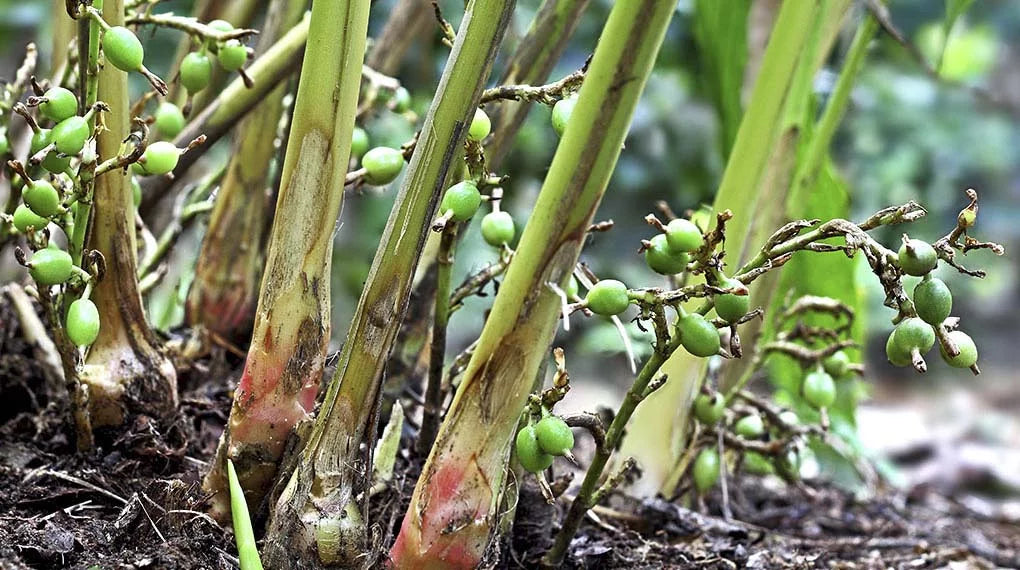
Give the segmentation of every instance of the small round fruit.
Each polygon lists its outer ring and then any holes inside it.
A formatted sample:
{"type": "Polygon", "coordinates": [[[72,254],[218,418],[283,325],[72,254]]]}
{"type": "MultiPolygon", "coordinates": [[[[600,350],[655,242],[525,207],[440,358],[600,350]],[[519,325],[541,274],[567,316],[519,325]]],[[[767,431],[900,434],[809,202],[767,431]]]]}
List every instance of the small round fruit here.
{"type": "Polygon", "coordinates": [[[973,209],[969,208],[965,208],[958,213],[957,222],[960,227],[967,229],[973,227],[976,221],[977,212],[973,209]]]}
{"type": "Polygon", "coordinates": [[[404,165],[403,154],[398,150],[387,147],[376,147],[367,151],[362,158],[362,165],[366,172],[364,179],[369,185],[383,185],[392,182],[400,173],[404,165]]]}
{"type": "Polygon", "coordinates": [[[545,417],[536,424],[535,429],[535,433],[540,447],[543,452],[555,456],[562,456],[567,454],[574,446],[574,436],[570,428],[565,421],[556,416],[551,415],[545,417]]]}
{"type": "Polygon", "coordinates": [[[929,244],[921,240],[914,239],[910,239],[899,248],[898,255],[899,264],[904,273],[914,276],[924,276],[935,268],[938,260],[936,250],[929,244]]]}
{"type": "Polygon", "coordinates": [[[923,354],[932,348],[935,342],[935,334],[934,330],[930,325],[918,318],[911,317],[901,321],[893,331],[893,342],[897,344],[901,349],[909,353],[915,348],[923,354]]]}
{"type": "Polygon", "coordinates": [[[757,452],[748,451],[744,453],[742,466],[744,471],[753,474],[763,476],[773,474],[775,471],[771,459],[757,452]]]}
{"type": "Polygon", "coordinates": [[[491,212],[483,217],[481,223],[481,232],[484,240],[490,245],[496,247],[500,247],[511,242],[516,234],[516,230],[514,221],[511,215],[505,211],[499,211],[497,212],[491,212]]]}
{"type": "Polygon", "coordinates": [[[155,125],[160,134],[167,139],[171,139],[181,132],[185,128],[186,120],[182,111],[178,106],[170,102],[165,101],[158,106],[155,115],[155,125]]]}
{"type": "Polygon", "coordinates": [[[848,355],[844,351],[840,350],[824,359],[822,364],[825,371],[833,377],[838,378],[845,376],[849,371],[850,360],[848,355]]]}
{"type": "Polygon", "coordinates": [[[668,245],[665,234],[658,234],[650,240],[650,246],[645,251],[645,260],[648,267],[657,273],[665,275],[673,275],[685,271],[690,257],[685,253],[674,253],[668,245]]]}
{"type": "Polygon", "coordinates": [[[369,150],[369,139],[366,131],[360,127],[355,126],[352,133],[351,151],[350,152],[351,156],[355,158],[360,158],[369,150]]]}
{"type": "Polygon", "coordinates": [[[13,224],[18,231],[25,234],[31,227],[36,230],[40,230],[48,224],[48,220],[32,211],[27,205],[22,204],[18,206],[13,214],[13,224]]]}
{"type": "Polygon", "coordinates": [[[950,315],[952,308],[952,296],[951,292],[944,282],[937,278],[929,278],[918,283],[913,292],[913,300],[917,314],[924,321],[935,326],[939,325],[950,315]]]}
{"type": "Polygon", "coordinates": [[[895,342],[895,330],[887,337],[886,352],[887,360],[893,365],[899,367],[907,366],[911,364],[911,355],[909,350],[905,350],[900,345],[895,342]]]}
{"type": "Polygon", "coordinates": [[[578,296],[579,292],[579,286],[577,281],[575,277],[571,274],[564,288],[564,291],[569,299],[572,299],[578,296]]]}
{"type": "Polygon", "coordinates": [[[814,407],[819,408],[825,408],[830,406],[835,402],[836,396],[836,389],[834,380],[829,374],[821,370],[815,370],[808,373],[804,378],[802,389],[805,400],[814,407]]]}
{"type": "Polygon", "coordinates": [[[968,368],[976,364],[978,357],[978,353],[976,345],[971,337],[962,331],[957,330],[947,333],[948,338],[956,344],[961,352],[955,357],[951,357],[946,353],[944,348],[940,345],[940,350],[943,360],[952,367],[963,368],[968,368]]]}
{"type": "Polygon", "coordinates": [[[247,61],[248,52],[246,47],[237,39],[230,39],[219,46],[217,53],[217,60],[224,69],[228,71],[236,71],[242,68],[247,61]]]}
{"type": "Polygon", "coordinates": [[[146,147],[142,157],[141,166],[146,174],[155,175],[161,175],[169,173],[176,167],[180,156],[180,151],[173,143],[165,141],[160,141],[151,144],[146,147]]]}
{"type": "Polygon", "coordinates": [[[144,56],[144,51],[141,43],[135,34],[127,28],[120,26],[116,26],[105,31],[102,41],[102,46],[106,61],[120,70],[129,72],[138,70],[142,67],[144,56]]]}
{"type": "Polygon", "coordinates": [[[715,326],[699,313],[688,313],[678,318],[677,325],[681,343],[688,352],[698,357],[707,357],[715,355],[719,352],[721,345],[720,336],[715,326]]]}
{"type": "Polygon", "coordinates": [[[72,274],[73,266],[71,257],[67,252],[55,247],[48,247],[35,252],[29,262],[29,269],[31,277],[38,283],[45,286],[60,284],[68,280],[72,274]]]}
{"type": "Polygon", "coordinates": [[[0,156],[6,155],[10,150],[10,143],[7,137],[7,131],[6,127],[0,127],[0,156]]]}
{"type": "MultiPolygon", "coordinates": [[[[748,294],[741,295],[734,293],[726,293],[715,296],[715,309],[718,316],[729,323],[735,323],[745,316],[748,312],[750,307],[750,298],[748,294]]],[[[744,285],[740,282],[734,279],[727,279],[721,283],[718,287],[730,289],[744,289],[744,285]]]]}
{"type": "Polygon", "coordinates": [[[462,222],[470,219],[478,209],[481,203],[481,195],[475,183],[469,180],[464,180],[448,188],[444,194],[440,206],[441,215],[452,211],[452,220],[462,222]]]}
{"type": "Polygon", "coordinates": [[[50,151],[41,162],[42,167],[49,172],[56,174],[66,172],[70,165],[71,157],[59,157],[56,151],[50,151]]]}
{"type": "Polygon", "coordinates": [[[707,425],[712,425],[716,423],[723,417],[726,405],[725,399],[717,391],[710,394],[699,394],[695,400],[694,405],[694,409],[695,417],[701,422],[707,425]]]}
{"type": "Polygon", "coordinates": [[[720,459],[716,449],[706,448],[700,452],[694,463],[692,473],[694,483],[695,487],[699,493],[704,493],[713,487],[717,482],[720,476],[720,459]]]}
{"type": "Polygon", "coordinates": [[[37,215],[48,218],[57,214],[60,210],[60,197],[59,193],[52,184],[44,180],[35,180],[26,186],[23,193],[23,200],[37,215]]]}
{"type": "Polygon", "coordinates": [[[204,52],[191,52],[184,57],[181,63],[179,72],[180,82],[183,87],[189,92],[194,93],[203,90],[209,83],[211,79],[212,68],[212,64],[207,54],[204,52]]]}
{"type": "Polygon", "coordinates": [[[752,439],[761,437],[765,432],[764,422],[759,414],[753,413],[740,418],[734,425],[734,432],[743,437],[752,439]]]}
{"type": "Polygon", "coordinates": [[[207,23],[206,25],[211,28],[219,32],[227,33],[233,31],[234,29],[233,25],[229,22],[225,20],[220,19],[216,19],[207,23]]]}
{"type": "Polygon", "coordinates": [[[100,328],[100,315],[96,306],[90,299],[79,299],[72,302],[68,310],[66,322],[66,331],[71,341],[77,346],[84,346],[91,345],[98,336],[100,328]]]}
{"type": "Polygon", "coordinates": [[[76,155],[81,151],[90,135],[90,130],[87,122],[83,116],[72,116],[57,124],[52,130],[52,139],[55,144],[57,151],[66,155],[76,155]]]}
{"type": "Polygon", "coordinates": [[[551,117],[551,122],[554,129],[557,134],[562,137],[577,102],[576,96],[572,96],[558,101],[553,107],[551,117]]]}
{"type": "Polygon", "coordinates": [[[629,307],[630,301],[627,287],[624,283],[613,279],[605,279],[595,283],[587,293],[586,298],[587,307],[595,314],[606,316],[614,316],[622,313],[629,307]]]}
{"type": "Polygon", "coordinates": [[[468,131],[468,139],[475,141],[481,141],[491,132],[491,122],[487,114],[481,108],[477,108],[475,112],[468,131]]]}
{"type": "Polygon", "coordinates": [[[410,109],[412,100],[411,95],[407,89],[401,86],[394,91],[391,101],[393,111],[397,113],[404,113],[410,109]]]}
{"type": "Polygon", "coordinates": [[[534,426],[529,425],[521,429],[518,433],[515,440],[517,457],[522,466],[526,470],[532,473],[537,473],[546,469],[553,464],[553,456],[543,452],[539,444],[534,426]]]}
{"type": "Polygon", "coordinates": [[[77,112],[77,99],[73,92],[63,87],[53,87],[46,91],[44,95],[46,101],[40,103],[38,107],[40,112],[44,117],[48,118],[57,123],[75,115],[77,112]]]}
{"type": "Polygon", "coordinates": [[[700,230],[694,223],[689,220],[679,218],[671,221],[666,225],[666,235],[669,245],[674,251],[681,252],[691,252],[700,248],[704,243],[704,238],[700,230]]]}
{"type": "Polygon", "coordinates": [[[35,154],[41,151],[41,150],[52,142],[52,129],[41,129],[34,133],[30,141],[30,154],[35,154]]]}

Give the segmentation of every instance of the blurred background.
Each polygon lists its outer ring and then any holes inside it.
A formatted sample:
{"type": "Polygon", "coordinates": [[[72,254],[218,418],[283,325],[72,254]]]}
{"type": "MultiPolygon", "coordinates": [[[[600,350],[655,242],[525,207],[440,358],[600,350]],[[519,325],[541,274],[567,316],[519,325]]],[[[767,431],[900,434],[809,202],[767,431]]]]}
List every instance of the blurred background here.
{"type": "MultiPolygon", "coordinates": [[[[884,206],[916,200],[928,209],[928,216],[908,231],[930,242],[949,232],[966,201],[963,191],[971,186],[979,191],[982,204],[975,235],[1007,246],[1003,258],[979,250],[963,263],[988,270],[987,279],[972,279],[943,268],[938,271],[954,292],[955,310],[979,346],[983,374],[977,377],[935,361],[924,376],[885,364],[883,345],[892,326],[877,279],[863,277],[868,290],[866,374],[868,396],[858,413],[862,445],[890,462],[892,478],[900,484],[972,489],[976,509],[1008,509],[1020,516],[1015,498],[1020,490],[1020,337],[1017,333],[1020,267],[1015,260],[1020,238],[1020,11],[1014,0],[978,0],[957,25],[946,46],[941,79],[933,79],[903,47],[882,32],[873,44],[832,153],[850,188],[853,219],[863,218],[884,206]]],[[[613,219],[614,230],[595,235],[582,257],[600,277],[617,277],[632,286],[666,285],[664,279],[648,270],[637,252],[639,240],[653,235],[642,219],[663,199],[678,213],[712,201],[724,166],[718,147],[719,121],[700,80],[699,57],[690,24],[691,0],[681,0],[653,76],[641,101],[598,219],[613,219]]],[[[333,263],[334,345],[341,343],[398,185],[345,199],[333,263]]],[[[575,318],[569,334],[561,331],[556,344],[566,347],[575,389],[564,404],[578,410],[616,404],[632,378],[615,328],[605,320],[575,318]]],[[[559,140],[549,124],[549,109],[535,106],[502,170],[510,177],[504,203],[522,228],[559,140]]],[[[9,79],[21,59],[25,42],[36,40],[48,60],[51,1],[0,0],[0,76],[9,79]]],[[[941,48],[945,3],[928,0],[890,0],[891,20],[930,62],[941,48]]],[[[396,75],[414,96],[414,109],[423,116],[448,52],[428,26],[396,75]]],[[[185,236],[175,255],[176,267],[149,301],[154,323],[166,330],[178,325],[183,315],[176,304],[202,236],[199,228],[185,236]]],[[[593,49],[612,2],[594,0],[551,79],[579,69],[593,49]]],[[[492,292],[488,298],[473,298],[450,322],[450,353],[457,353],[479,333],[492,292]]],[[[383,109],[364,123],[374,145],[399,146],[413,135],[416,125],[383,109]]],[[[454,283],[497,256],[481,239],[476,222],[458,252],[454,283]]],[[[178,38],[175,33],[159,32],[147,42],[146,64],[159,74],[168,70],[178,38]]],[[[523,35],[540,1],[518,0],[517,16],[507,41],[512,44],[523,35]]],[[[832,58],[832,70],[821,72],[814,85],[822,99],[831,87],[849,37],[845,37],[832,58]]],[[[379,31],[394,0],[373,2],[371,30],[379,31]]],[[[19,276],[9,249],[0,261],[0,282],[19,276]]],[[[225,140],[203,160],[207,167],[224,160],[230,144],[225,140]]],[[[447,19],[457,22],[462,1],[440,1],[447,19]]],[[[191,2],[161,1],[159,9],[188,14],[191,2]]],[[[647,352],[649,337],[631,327],[637,352],[647,352]]],[[[875,235],[895,250],[900,229],[875,235]]],[[[146,87],[136,75],[136,94],[146,87]]]]}

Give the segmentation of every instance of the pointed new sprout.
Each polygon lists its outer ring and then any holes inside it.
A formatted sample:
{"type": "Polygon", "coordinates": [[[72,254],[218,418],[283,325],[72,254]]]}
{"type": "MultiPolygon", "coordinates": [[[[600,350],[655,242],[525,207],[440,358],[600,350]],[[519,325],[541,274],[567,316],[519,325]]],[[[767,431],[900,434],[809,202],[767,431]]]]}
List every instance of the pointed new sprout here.
{"type": "Polygon", "coordinates": [[[263,570],[246,501],[232,461],[228,458],[227,463],[231,510],[235,539],[238,551],[240,570],[263,570]]]}

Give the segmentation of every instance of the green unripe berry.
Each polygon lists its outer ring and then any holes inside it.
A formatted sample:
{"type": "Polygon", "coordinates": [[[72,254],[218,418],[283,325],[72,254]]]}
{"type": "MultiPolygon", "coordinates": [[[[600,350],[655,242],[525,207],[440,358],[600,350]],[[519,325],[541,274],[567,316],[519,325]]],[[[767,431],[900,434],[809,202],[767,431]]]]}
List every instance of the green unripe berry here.
{"type": "Polygon", "coordinates": [[[695,461],[692,470],[692,475],[695,487],[699,493],[704,493],[713,487],[719,479],[720,475],[720,458],[716,450],[711,448],[706,448],[701,451],[695,461]]]}
{"type": "Polygon", "coordinates": [[[694,409],[695,417],[701,422],[707,425],[712,425],[716,423],[723,417],[726,405],[725,399],[717,391],[710,394],[699,394],[696,398],[694,404],[694,409]]]}
{"type": "Polygon", "coordinates": [[[740,418],[734,425],[734,432],[745,438],[754,439],[761,437],[765,432],[765,428],[764,423],[760,415],[756,413],[752,413],[740,418]]]}
{"type": "Polygon", "coordinates": [[[160,141],[148,145],[145,150],[140,161],[140,165],[145,174],[156,175],[162,175],[170,173],[177,165],[180,155],[180,151],[173,143],[165,141],[160,141]]]}
{"type": "Polygon", "coordinates": [[[716,355],[720,351],[721,343],[718,331],[715,326],[699,313],[686,313],[677,320],[677,328],[679,332],[681,344],[690,353],[696,356],[705,357],[716,355]]]}
{"type": "Polygon", "coordinates": [[[13,214],[13,224],[18,231],[25,234],[31,227],[36,230],[40,230],[48,224],[48,220],[32,211],[27,205],[21,204],[15,210],[13,214]]]}
{"type": "Polygon", "coordinates": [[[496,247],[500,247],[511,242],[516,234],[516,230],[514,221],[511,215],[505,211],[499,211],[497,212],[491,212],[483,217],[481,223],[481,231],[483,239],[490,245],[496,247]]]}
{"type": "Polygon", "coordinates": [[[383,185],[392,182],[400,173],[404,165],[403,154],[398,150],[387,147],[376,147],[367,151],[362,158],[362,165],[366,172],[364,179],[369,185],[383,185]]]}
{"type": "Polygon", "coordinates": [[[30,141],[30,154],[35,154],[41,151],[41,150],[52,142],[52,133],[51,129],[41,129],[34,133],[30,141]]]}
{"type": "Polygon", "coordinates": [[[666,236],[670,247],[674,251],[692,252],[701,248],[704,243],[704,238],[700,230],[694,223],[689,220],[677,218],[671,221],[666,225],[666,236]]]}
{"type": "Polygon", "coordinates": [[[904,273],[914,276],[924,276],[935,268],[938,260],[936,250],[929,244],[921,240],[914,239],[910,239],[901,246],[898,252],[898,258],[899,264],[904,273]]]}
{"type": "Polygon", "coordinates": [[[815,370],[810,372],[804,377],[802,389],[805,400],[814,407],[819,408],[825,408],[830,406],[835,402],[836,396],[836,389],[834,380],[829,374],[821,370],[815,370]]]}
{"type": "Polygon", "coordinates": [[[909,349],[905,349],[895,342],[895,329],[887,339],[886,348],[885,346],[887,359],[892,365],[900,367],[911,365],[911,354],[909,349]]]}
{"type": "Polygon", "coordinates": [[[575,277],[571,274],[564,288],[564,291],[569,299],[572,299],[578,296],[579,292],[579,286],[577,281],[575,277]]]}
{"type": "Polygon", "coordinates": [[[156,128],[161,135],[167,139],[171,139],[181,132],[185,128],[186,120],[182,111],[178,106],[170,102],[164,101],[158,106],[154,116],[156,128]]]}
{"type": "MultiPolygon", "coordinates": [[[[729,323],[735,323],[745,316],[748,312],[750,307],[750,296],[746,294],[740,295],[733,293],[726,293],[715,296],[715,309],[718,316],[729,323]]],[[[734,289],[744,289],[744,285],[740,282],[734,279],[727,279],[718,285],[721,288],[734,289]]]]}
{"type": "Polygon", "coordinates": [[[38,105],[39,111],[44,117],[58,123],[70,117],[74,116],[77,112],[77,99],[73,92],[63,87],[53,87],[46,91],[44,95],[46,100],[38,105]]]}
{"type": "Polygon", "coordinates": [[[939,325],[950,315],[952,308],[952,296],[951,292],[944,282],[937,278],[929,278],[918,283],[913,292],[913,300],[917,314],[924,321],[935,326],[939,325]]]}
{"type": "Polygon", "coordinates": [[[70,279],[73,269],[72,257],[65,251],[52,246],[35,252],[29,262],[29,269],[31,277],[40,285],[49,286],[62,283],[70,279]]]}
{"type": "Polygon", "coordinates": [[[221,19],[216,19],[207,23],[206,25],[211,28],[219,32],[225,33],[233,31],[234,29],[233,25],[229,22],[225,20],[221,19]]]}
{"type": "Polygon", "coordinates": [[[144,57],[144,51],[140,41],[132,31],[122,26],[116,26],[105,31],[102,40],[102,48],[107,62],[119,69],[127,72],[139,70],[142,66],[144,57]]]}
{"type": "Polygon", "coordinates": [[[645,251],[645,260],[648,267],[657,273],[665,275],[673,275],[685,271],[690,260],[688,255],[682,252],[676,253],[669,247],[665,234],[660,234],[653,237],[650,241],[650,246],[645,251]]]}
{"type": "Polygon", "coordinates": [[[412,100],[411,95],[407,89],[401,86],[394,91],[391,102],[393,111],[397,113],[404,113],[410,109],[412,100]]]}
{"type": "Polygon", "coordinates": [[[947,337],[956,344],[960,351],[958,355],[954,357],[950,357],[940,343],[940,350],[943,360],[952,367],[963,368],[968,368],[976,364],[978,357],[978,353],[976,345],[971,337],[962,331],[957,330],[948,332],[947,337]]]}
{"type": "Polygon", "coordinates": [[[895,343],[903,350],[909,353],[915,348],[923,354],[932,348],[936,339],[934,330],[930,325],[918,318],[911,317],[903,320],[897,326],[893,332],[893,338],[895,343]]]}
{"type": "Polygon", "coordinates": [[[629,307],[630,301],[627,287],[624,283],[613,279],[606,279],[596,282],[587,293],[586,298],[587,307],[595,314],[606,316],[614,316],[622,313],[629,307]]]}
{"type": "Polygon", "coordinates": [[[744,453],[742,465],[744,471],[753,474],[763,476],[773,474],[775,471],[771,460],[765,456],[757,452],[748,451],[744,453]]]}
{"type": "Polygon", "coordinates": [[[850,360],[848,355],[844,351],[840,350],[829,356],[823,360],[823,367],[826,372],[835,378],[839,378],[845,376],[849,371],[850,360]]]}
{"type": "Polygon", "coordinates": [[[90,135],[90,131],[88,123],[84,117],[80,116],[72,116],[58,123],[52,130],[52,139],[55,144],[57,151],[66,155],[76,155],[81,151],[90,135]]]}
{"type": "Polygon", "coordinates": [[[481,141],[491,132],[491,122],[488,116],[481,108],[477,108],[469,127],[468,134],[468,139],[475,141],[481,141]]]}
{"type": "Polygon", "coordinates": [[[237,39],[230,39],[219,46],[217,53],[217,59],[220,65],[227,71],[236,71],[242,68],[247,61],[248,52],[246,47],[237,39]]]}
{"type": "Polygon", "coordinates": [[[189,92],[194,93],[202,90],[207,87],[211,79],[212,68],[212,64],[208,56],[205,52],[191,52],[184,57],[180,65],[179,76],[181,85],[189,92]]]}
{"type": "Polygon", "coordinates": [[[447,189],[441,201],[440,210],[443,215],[451,211],[453,221],[462,222],[471,219],[481,204],[481,195],[475,183],[469,180],[464,180],[447,189]]]}
{"type": "Polygon", "coordinates": [[[565,421],[556,416],[551,415],[545,417],[536,424],[535,429],[535,433],[540,447],[543,452],[555,456],[562,456],[567,454],[574,446],[574,436],[570,428],[565,421]]]}
{"type": "Polygon", "coordinates": [[[60,197],[59,193],[52,184],[44,180],[36,180],[29,183],[25,188],[23,192],[23,200],[37,215],[48,218],[53,216],[60,212],[60,197]]]}
{"type": "Polygon", "coordinates": [[[0,127],[0,157],[7,154],[10,150],[10,145],[9,140],[7,137],[7,131],[6,127],[0,127]]]}
{"type": "Polygon", "coordinates": [[[71,341],[77,346],[87,346],[92,344],[98,336],[100,328],[100,314],[95,304],[90,299],[78,299],[70,304],[66,320],[66,331],[71,341]]]}
{"type": "Polygon", "coordinates": [[[958,215],[957,222],[960,227],[967,229],[973,227],[976,221],[977,212],[973,209],[969,208],[964,208],[958,215]]]}
{"type": "Polygon", "coordinates": [[[66,172],[70,165],[71,157],[59,157],[56,151],[51,151],[41,162],[42,167],[49,172],[56,174],[66,172]]]}
{"type": "Polygon", "coordinates": [[[366,131],[360,127],[355,126],[352,133],[351,151],[350,152],[351,156],[355,158],[360,158],[368,151],[370,142],[366,131]]]}
{"type": "Polygon", "coordinates": [[[551,117],[551,122],[554,129],[557,134],[562,137],[577,102],[576,96],[571,96],[557,102],[553,107],[551,117]]]}
{"type": "Polygon", "coordinates": [[[535,427],[530,425],[524,427],[518,432],[515,442],[517,457],[522,466],[526,470],[532,473],[537,473],[543,471],[553,464],[554,457],[542,451],[537,438],[535,427]]]}

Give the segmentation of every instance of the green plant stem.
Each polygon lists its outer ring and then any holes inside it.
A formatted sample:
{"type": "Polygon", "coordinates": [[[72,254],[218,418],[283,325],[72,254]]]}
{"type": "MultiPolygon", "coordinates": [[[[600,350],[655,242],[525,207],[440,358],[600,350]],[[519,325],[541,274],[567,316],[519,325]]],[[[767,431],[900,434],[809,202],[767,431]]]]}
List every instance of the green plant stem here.
{"type": "Polygon", "coordinates": [[[264,570],[258,552],[253,528],[247,504],[233,464],[228,460],[227,466],[233,527],[241,570],[264,570]]]}
{"type": "MultiPolygon", "coordinates": [[[[192,327],[201,326],[227,340],[246,340],[251,331],[264,262],[267,228],[272,205],[269,172],[277,152],[276,133],[284,109],[283,102],[288,87],[280,84],[241,123],[235,135],[233,150],[224,181],[219,190],[197,263],[194,280],[188,294],[185,311],[187,321],[192,327]]],[[[306,4],[305,0],[275,0],[270,6],[266,25],[260,36],[257,53],[264,53],[291,28],[301,20],[306,4]]]]}
{"type": "Polygon", "coordinates": [[[447,336],[447,327],[450,315],[450,300],[451,276],[457,240],[456,225],[442,232],[441,241],[437,261],[434,313],[434,321],[432,327],[429,370],[425,393],[425,402],[421,426],[416,443],[416,451],[422,455],[427,455],[435,439],[440,424],[444,395],[442,390],[447,336]]]}
{"type": "Polygon", "coordinates": [[[435,97],[428,112],[349,329],[336,370],[294,474],[275,510],[270,531],[283,538],[272,559],[279,567],[295,564],[292,554],[296,551],[328,563],[352,564],[363,553],[367,536],[363,510],[352,498],[368,488],[369,463],[359,450],[366,437],[374,437],[373,419],[378,407],[383,370],[406,310],[415,270],[440,197],[461,159],[466,133],[514,6],[514,0],[474,0],[467,9],[435,97]]]}
{"type": "Polygon", "coordinates": [[[615,3],[600,39],[574,111],[492,309],[416,488],[391,555],[395,568],[474,568],[479,564],[490,541],[505,480],[507,452],[519,418],[554,333],[561,307],[560,297],[546,286],[551,282],[562,286],[572,273],[592,219],[609,182],[638,99],[649,75],[676,4],[669,0],[640,0],[615,3]]]}
{"type": "Polygon", "coordinates": [[[214,466],[204,481],[205,488],[214,493],[212,513],[224,519],[228,511],[224,466],[228,457],[233,461],[250,505],[258,508],[275,480],[280,458],[294,426],[312,410],[322,374],[330,327],[330,267],[333,231],[342,200],[367,31],[369,0],[346,0],[335,2],[318,2],[314,4],[308,29],[308,40],[282,172],[280,187],[249,351],[214,466]]]}
{"type": "MultiPolygon", "coordinates": [[[[87,57],[79,59],[79,77],[85,77],[85,82],[80,82],[79,113],[83,113],[94,105],[98,99],[100,42],[101,25],[96,19],[83,16],[78,19],[79,53],[87,53],[87,57]]],[[[69,245],[69,251],[75,264],[80,265],[87,236],[91,214],[93,192],[97,162],[82,164],[79,169],[78,182],[80,186],[79,194],[83,197],[74,216],[72,233],[69,245]]],[[[103,10],[103,0],[95,0],[91,6],[98,10],[103,10]]],[[[95,128],[95,117],[88,120],[90,132],[95,128]]]]}
{"type": "MultiPolygon", "coordinates": [[[[91,298],[97,306],[102,319],[99,335],[90,348],[81,372],[81,381],[88,387],[91,422],[94,427],[121,424],[128,414],[137,413],[164,419],[170,419],[177,411],[176,370],[159,348],[159,342],[147,324],[136,277],[136,257],[135,212],[130,184],[124,170],[115,170],[95,179],[93,220],[89,232],[89,247],[101,253],[105,260],[106,270],[104,278],[97,283],[91,298]]],[[[117,156],[122,142],[129,133],[128,76],[111,65],[98,70],[96,96],[112,108],[104,114],[105,129],[97,138],[98,162],[117,156]]],[[[123,25],[123,0],[105,0],[102,4],[103,18],[112,25],[123,25]]],[[[87,78],[86,99],[92,99],[92,79],[87,78]]]]}

